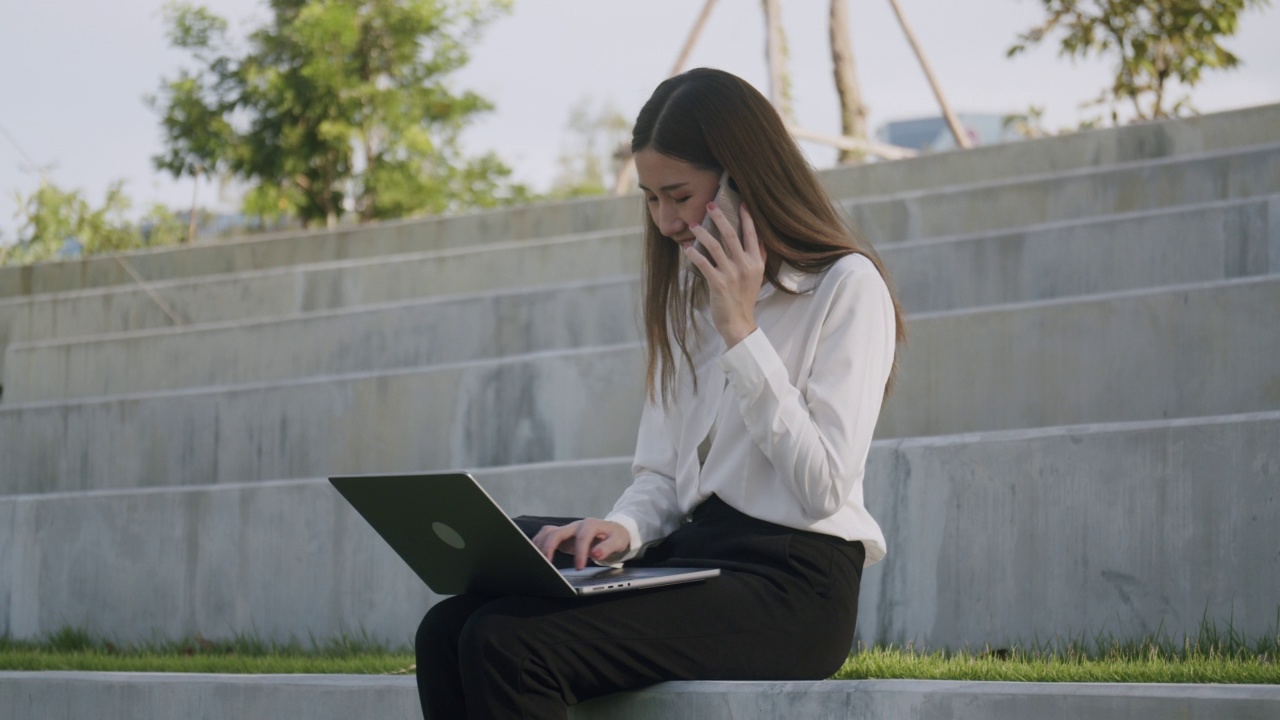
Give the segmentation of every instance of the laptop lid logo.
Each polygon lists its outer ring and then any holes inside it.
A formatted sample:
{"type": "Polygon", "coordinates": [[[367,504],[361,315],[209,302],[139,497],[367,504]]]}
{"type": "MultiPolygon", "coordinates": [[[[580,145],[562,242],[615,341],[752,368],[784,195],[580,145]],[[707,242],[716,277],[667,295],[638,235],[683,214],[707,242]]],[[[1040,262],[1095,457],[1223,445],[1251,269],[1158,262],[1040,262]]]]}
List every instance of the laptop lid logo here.
{"type": "Polygon", "coordinates": [[[456,549],[460,550],[465,548],[466,544],[462,536],[451,527],[446,524],[437,521],[432,523],[432,528],[435,534],[446,544],[456,549]]]}

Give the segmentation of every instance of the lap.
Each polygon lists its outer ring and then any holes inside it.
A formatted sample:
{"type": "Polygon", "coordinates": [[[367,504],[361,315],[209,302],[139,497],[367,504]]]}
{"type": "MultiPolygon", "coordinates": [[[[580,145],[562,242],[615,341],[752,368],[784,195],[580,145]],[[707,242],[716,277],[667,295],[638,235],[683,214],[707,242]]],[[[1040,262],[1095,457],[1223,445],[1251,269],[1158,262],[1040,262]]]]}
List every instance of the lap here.
{"type": "Polygon", "coordinates": [[[461,652],[500,652],[509,662],[530,657],[556,675],[569,703],[669,680],[822,679],[837,670],[851,647],[856,613],[857,585],[819,592],[805,573],[777,573],[766,567],[763,571],[728,569],[716,578],[690,584],[582,598],[562,599],[516,596],[493,598],[462,596],[445,600],[433,611],[450,623],[462,623],[456,631],[461,652]]]}

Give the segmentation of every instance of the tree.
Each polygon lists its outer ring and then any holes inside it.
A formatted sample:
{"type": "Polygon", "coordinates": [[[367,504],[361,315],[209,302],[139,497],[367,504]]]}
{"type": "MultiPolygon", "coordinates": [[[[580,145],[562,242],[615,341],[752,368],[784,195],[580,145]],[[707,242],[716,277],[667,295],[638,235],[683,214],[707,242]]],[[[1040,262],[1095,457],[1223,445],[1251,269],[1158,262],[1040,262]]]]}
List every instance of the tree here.
{"type": "Polygon", "coordinates": [[[780,0],[761,0],[766,26],[766,57],[769,74],[770,99],[784,121],[789,124],[794,124],[794,114],[792,106],[791,87],[788,65],[789,51],[782,23],[780,0]]]}
{"type": "MultiPolygon", "coordinates": [[[[55,259],[69,252],[91,254],[122,251],[147,246],[173,243],[184,237],[184,227],[179,221],[160,231],[150,230],[145,233],[125,216],[133,205],[124,192],[124,181],[115,181],[109,185],[102,205],[96,208],[87,201],[79,190],[65,190],[46,182],[28,196],[16,195],[19,225],[17,244],[6,246],[0,256],[0,263],[29,263],[55,259]]],[[[154,227],[159,210],[154,207],[147,217],[154,227]]]]}
{"type": "Polygon", "coordinates": [[[248,35],[246,49],[237,52],[227,35],[227,23],[203,7],[177,2],[166,7],[170,43],[191,53],[200,68],[164,82],[152,105],[161,112],[167,152],[154,158],[155,164],[179,177],[219,172],[241,177],[253,186],[245,198],[246,213],[261,216],[293,215],[306,226],[320,220],[332,226],[345,211],[353,211],[364,221],[520,201],[529,197],[524,187],[504,184],[511,171],[494,155],[464,158],[457,137],[466,124],[492,106],[473,92],[454,93],[447,84],[448,75],[468,62],[467,46],[487,22],[510,7],[510,0],[463,2],[432,0],[269,0],[271,19],[248,35]]]}
{"type": "Polygon", "coordinates": [[[1137,120],[1147,120],[1176,115],[1189,106],[1185,96],[1167,108],[1168,94],[1178,82],[1190,88],[1198,84],[1205,69],[1229,69],[1239,65],[1239,59],[1219,44],[1219,39],[1236,33],[1240,13],[1249,7],[1267,6],[1270,0],[1041,0],[1048,14],[1043,23],[1018,36],[1018,42],[1007,50],[1010,58],[1041,42],[1058,27],[1064,30],[1059,54],[1074,57],[1119,55],[1112,85],[1099,96],[1097,104],[1110,104],[1113,123],[1118,120],[1115,103],[1131,102],[1137,120]]]}
{"type": "Polygon", "coordinates": [[[566,126],[568,140],[558,159],[560,170],[549,193],[552,198],[561,199],[605,194],[614,184],[614,179],[624,162],[629,161],[631,122],[613,105],[604,103],[596,113],[592,111],[589,100],[583,99],[572,108],[566,126]]]}
{"type": "MultiPolygon", "coordinates": [[[[849,29],[849,18],[847,0],[831,0],[829,14],[829,30],[834,78],[841,109],[841,127],[843,136],[865,141],[869,140],[866,119],[867,111],[861,97],[849,29]]],[[[866,153],[846,148],[840,150],[838,161],[841,165],[862,162],[866,153]]]]}

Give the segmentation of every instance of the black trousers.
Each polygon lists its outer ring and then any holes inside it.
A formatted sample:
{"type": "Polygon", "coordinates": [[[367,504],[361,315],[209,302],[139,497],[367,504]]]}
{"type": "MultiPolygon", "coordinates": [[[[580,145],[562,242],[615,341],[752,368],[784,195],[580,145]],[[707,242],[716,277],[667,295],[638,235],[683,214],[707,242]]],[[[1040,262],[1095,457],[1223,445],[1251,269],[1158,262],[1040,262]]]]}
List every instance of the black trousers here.
{"type": "Polygon", "coordinates": [[[442,600],[427,613],[416,636],[418,690],[427,720],[462,719],[564,719],[570,705],[603,695],[672,680],[822,679],[834,673],[846,658],[852,644],[864,551],[862,544],[779,526],[745,516],[714,496],[696,509],[691,520],[631,565],[719,567],[722,575],[704,582],[574,599],[461,595],[442,600]]]}

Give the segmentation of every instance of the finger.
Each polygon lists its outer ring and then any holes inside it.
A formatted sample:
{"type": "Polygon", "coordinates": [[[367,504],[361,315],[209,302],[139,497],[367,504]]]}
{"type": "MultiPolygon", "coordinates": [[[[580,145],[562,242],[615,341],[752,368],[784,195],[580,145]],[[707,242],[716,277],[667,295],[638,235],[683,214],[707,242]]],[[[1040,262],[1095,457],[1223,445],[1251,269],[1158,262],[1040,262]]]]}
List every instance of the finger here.
{"type": "MultiPolygon", "coordinates": [[[[715,263],[696,248],[691,246],[683,250],[687,260],[701,271],[704,277],[708,277],[713,273],[717,271],[715,263]]],[[[709,235],[702,244],[705,248],[706,243],[717,244],[709,235]]],[[[723,252],[721,256],[723,261],[723,252]]]]}
{"type": "Polygon", "coordinates": [[[597,540],[600,529],[596,523],[590,523],[579,529],[576,538],[574,556],[575,568],[581,570],[585,567],[591,547],[597,540]]]}
{"type": "Polygon", "coordinates": [[[723,247],[727,255],[732,257],[743,248],[742,242],[729,219],[724,213],[713,201],[707,205],[708,213],[724,238],[723,247]]]}
{"type": "Polygon", "coordinates": [[[690,228],[698,242],[710,257],[710,262],[719,267],[728,259],[722,243],[716,239],[712,233],[704,227],[700,225],[691,225],[690,228]]]}
{"type": "Polygon", "coordinates": [[[630,541],[629,534],[623,529],[611,528],[611,532],[602,540],[595,545],[592,551],[592,557],[599,561],[623,552],[629,549],[630,541]]]}
{"type": "Polygon", "coordinates": [[[554,554],[565,542],[572,539],[577,523],[572,523],[561,527],[550,526],[544,527],[535,538],[535,542],[544,556],[550,561],[554,561],[554,554]]]}

